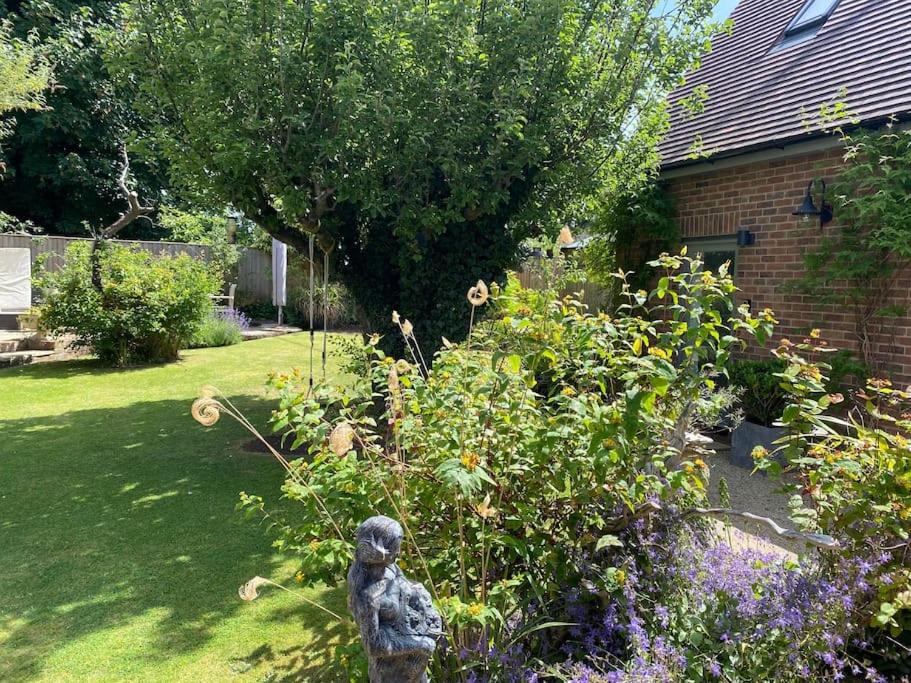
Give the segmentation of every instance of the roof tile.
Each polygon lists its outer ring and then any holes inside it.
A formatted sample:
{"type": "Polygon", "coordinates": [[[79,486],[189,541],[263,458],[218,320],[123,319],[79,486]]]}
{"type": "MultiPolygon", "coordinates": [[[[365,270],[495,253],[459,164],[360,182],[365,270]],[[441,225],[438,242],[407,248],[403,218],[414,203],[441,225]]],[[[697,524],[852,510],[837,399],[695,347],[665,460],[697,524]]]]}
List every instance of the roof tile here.
{"type": "Polygon", "coordinates": [[[837,99],[844,88],[848,110],[863,121],[879,120],[894,114],[901,116],[911,113],[911,12],[906,1],[892,2],[880,0],[841,0],[832,15],[815,36],[797,44],[778,47],[780,36],[802,6],[805,0],[741,0],[731,17],[735,25],[732,34],[716,36],[711,53],[705,55],[699,68],[688,75],[686,84],[669,95],[671,130],[660,146],[664,169],[704,160],[693,158],[694,142],[701,137],[702,153],[716,157],[798,141],[820,132],[820,107],[837,99]],[[708,99],[702,112],[692,117],[679,103],[702,84],[708,88],[708,99]]]}

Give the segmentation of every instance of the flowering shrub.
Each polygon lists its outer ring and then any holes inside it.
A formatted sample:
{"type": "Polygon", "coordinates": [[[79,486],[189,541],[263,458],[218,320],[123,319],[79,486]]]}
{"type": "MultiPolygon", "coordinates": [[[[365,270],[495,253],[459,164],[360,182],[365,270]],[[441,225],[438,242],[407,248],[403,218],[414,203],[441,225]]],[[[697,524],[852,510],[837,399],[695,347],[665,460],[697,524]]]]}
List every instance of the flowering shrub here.
{"type": "Polygon", "coordinates": [[[236,309],[225,309],[216,311],[204,321],[189,340],[187,344],[189,348],[205,348],[226,346],[240,343],[243,339],[242,332],[249,328],[249,318],[242,312],[236,309]]]}
{"type": "Polygon", "coordinates": [[[90,349],[102,362],[115,365],[176,359],[179,350],[211,311],[210,297],[218,288],[218,280],[204,264],[183,254],[175,257],[158,256],[146,251],[114,244],[101,245],[100,287],[93,286],[90,243],[72,244],[67,250],[65,267],[58,272],[45,274],[38,283],[45,301],[41,311],[41,326],[49,331],[76,335],[76,345],[90,349]]]}
{"type": "MultiPolygon", "coordinates": [[[[433,663],[438,679],[468,682],[565,680],[578,682],[745,681],[887,680],[876,670],[907,673],[908,535],[908,394],[876,381],[866,392],[868,418],[830,416],[841,396],[825,393],[827,367],[816,355],[828,349],[813,338],[798,346],[781,342],[778,379],[790,397],[781,419],[789,428],[778,459],[759,452],[761,466],[774,475],[787,468],[797,479],[793,509],[805,531],[775,530],[824,550],[794,559],[721,545],[704,516],[741,515],[739,511],[705,506],[705,465],[687,433],[692,426],[710,422],[727,400],[714,384],[744,337],[769,338],[772,313],[730,312],[733,286],[724,269],[715,275],[684,255],[654,261],[660,278],[652,292],[631,291],[619,275],[625,303],[617,316],[589,315],[575,298],[524,290],[511,281],[503,291],[480,282],[469,290],[472,328],[476,309],[492,303],[494,314],[457,347],[446,341],[429,368],[408,320],[393,314],[410,358],[394,360],[379,348],[377,335],[359,350],[354,384],[311,388],[301,370],[271,376],[281,400],[272,425],[299,446],[306,444],[311,458],[289,462],[275,452],[287,470],[284,495],[300,504],[291,519],[266,509],[263,499],[242,493],[241,504],[250,514],[265,514],[279,534],[276,546],[300,554],[299,583],[338,582],[349,568],[354,527],[371,514],[384,513],[401,520],[406,534],[400,566],[427,585],[444,617],[446,636],[433,663]]],[[[337,663],[356,681],[365,674],[358,644],[337,647],[337,663]]],[[[220,408],[244,421],[234,407],[204,397],[194,404],[194,417],[212,425],[220,408]]]]}
{"type": "Polygon", "coordinates": [[[911,673],[908,660],[911,630],[911,390],[898,390],[887,380],[870,380],[866,390],[855,394],[859,406],[843,417],[830,415],[832,406],[843,402],[844,396],[826,392],[828,364],[820,361],[832,350],[814,333],[800,345],[784,340],[774,353],[789,364],[779,377],[791,396],[782,418],[792,435],[780,448],[787,461],[782,465],[770,458],[761,459],[760,468],[777,475],[784,469],[800,483],[787,486],[792,492],[792,516],[807,531],[828,533],[843,540],[843,557],[853,557],[879,569],[867,577],[878,592],[869,624],[879,628],[886,660],[905,659],[904,673],[911,673]]]}
{"type": "MultiPolygon", "coordinates": [[[[621,587],[624,557],[635,552],[621,537],[633,523],[666,505],[689,506],[704,502],[705,463],[688,453],[686,432],[699,415],[713,407],[715,380],[741,342],[736,334],[768,338],[772,315],[755,318],[744,308],[731,312],[732,283],[726,272],[711,274],[695,258],[664,256],[652,265],[661,271],[658,285],[652,293],[621,287],[626,301],[617,317],[588,314],[576,300],[509,287],[491,294],[499,313],[459,347],[446,343],[428,368],[409,321],[395,317],[411,357],[397,360],[382,353],[374,336],[366,350],[372,356],[368,377],[344,387],[320,386],[309,392],[300,371],[273,376],[272,383],[282,396],[272,425],[293,437],[293,445],[309,444],[310,459],[291,462],[283,493],[302,504],[295,523],[270,513],[281,534],[278,547],[301,553],[301,582],[339,581],[348,569],[354,527],[370,514],[383,513],[401,520],[407,534],[402,563],[417,579],[426,582],[449,628],[448,645],[435,664],[447,677],[506,676],[514,664],[492,655],[520,646],[528,662],[548,659],[549,643],[569,640],[565,590],[585,583],[593,593],[607,595],[621,587]]],[[[468,293],[472,307],[484,305],[491,293],[481,282],[468,293]]],[[[250,510],[266,512],[262,499],[245,494],[241,503],[250,510]]]]}

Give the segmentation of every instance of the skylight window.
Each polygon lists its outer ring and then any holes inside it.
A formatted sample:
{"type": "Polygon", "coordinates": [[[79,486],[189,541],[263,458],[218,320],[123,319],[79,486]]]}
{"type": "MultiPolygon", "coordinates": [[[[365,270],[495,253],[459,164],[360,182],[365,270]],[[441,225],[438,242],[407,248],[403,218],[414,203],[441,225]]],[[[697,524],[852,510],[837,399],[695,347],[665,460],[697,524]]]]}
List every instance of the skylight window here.
{"type": "Polygon", "coordinates": [[[785,39],[814,34],[826,21],[834,10],[839,0],[807,0],[795,18],[787,28],[784,34],[785,39]]]}

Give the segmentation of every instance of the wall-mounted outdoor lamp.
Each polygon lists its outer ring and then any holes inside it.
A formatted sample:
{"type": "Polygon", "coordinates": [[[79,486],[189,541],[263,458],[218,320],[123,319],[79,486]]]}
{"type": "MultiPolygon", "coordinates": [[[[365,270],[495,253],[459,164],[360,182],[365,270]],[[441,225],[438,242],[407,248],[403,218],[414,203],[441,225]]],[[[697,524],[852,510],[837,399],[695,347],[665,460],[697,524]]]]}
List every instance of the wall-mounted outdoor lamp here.
{"type": "Polygon", "coordinates": [[[741,229],[737,231],[737,246],[742,247],[754,245],[756,241],[756,235],[748,229],[741,229]]]}
{"type": "Polygon", "coordinates": [[[809,223],[816,219],[820,220],[820,228],[833,220],[833,207],[826,200],[826,191],[827,187],[824,179],[814,179],[809,182],[804,199],[801,205],[792,215],[800,217],[801,222],[805,223],[809,223]],[[818,209],[813,197],[814,185],[817,181],[821,186],[820,205],[818,209]]]}

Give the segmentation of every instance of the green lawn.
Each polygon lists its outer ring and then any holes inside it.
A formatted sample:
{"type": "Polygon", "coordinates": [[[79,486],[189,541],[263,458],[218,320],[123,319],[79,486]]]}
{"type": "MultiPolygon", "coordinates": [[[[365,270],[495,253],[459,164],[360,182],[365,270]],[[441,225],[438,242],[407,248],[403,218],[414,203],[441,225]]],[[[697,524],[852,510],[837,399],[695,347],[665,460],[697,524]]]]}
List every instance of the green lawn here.
{"type": "MultiPolygon", "coordinates": [[[[283,472],[271,457],[242,450],[249,437],[235,422],[225,418],[207,430],[190,419],[189,407],[202,385],[215,384],[254,421],[264,427],[271,407],[263,386],[267,370],[306,365],[309,345],[305,333],[245,343],[231,347],[184,352],[182,360],[171,365],[122,370],[105,370],[90,361],[54,363],[0,371],[0,681],[43,680],[217,681],[334,680],[325,658],[328,647],[351,635],[328,624],[324,614],[281,591],[265,589],[257,602],[243,603],[237,596],[237,586],[257,574],[293,583],[294,561],[273,552],[264,529],[234,510],[239,490],[245,490],[275,501],[283,472]]],[[[342,591],[313,590],[307,595],[338,611],[345,610],[342,591]]]]}

